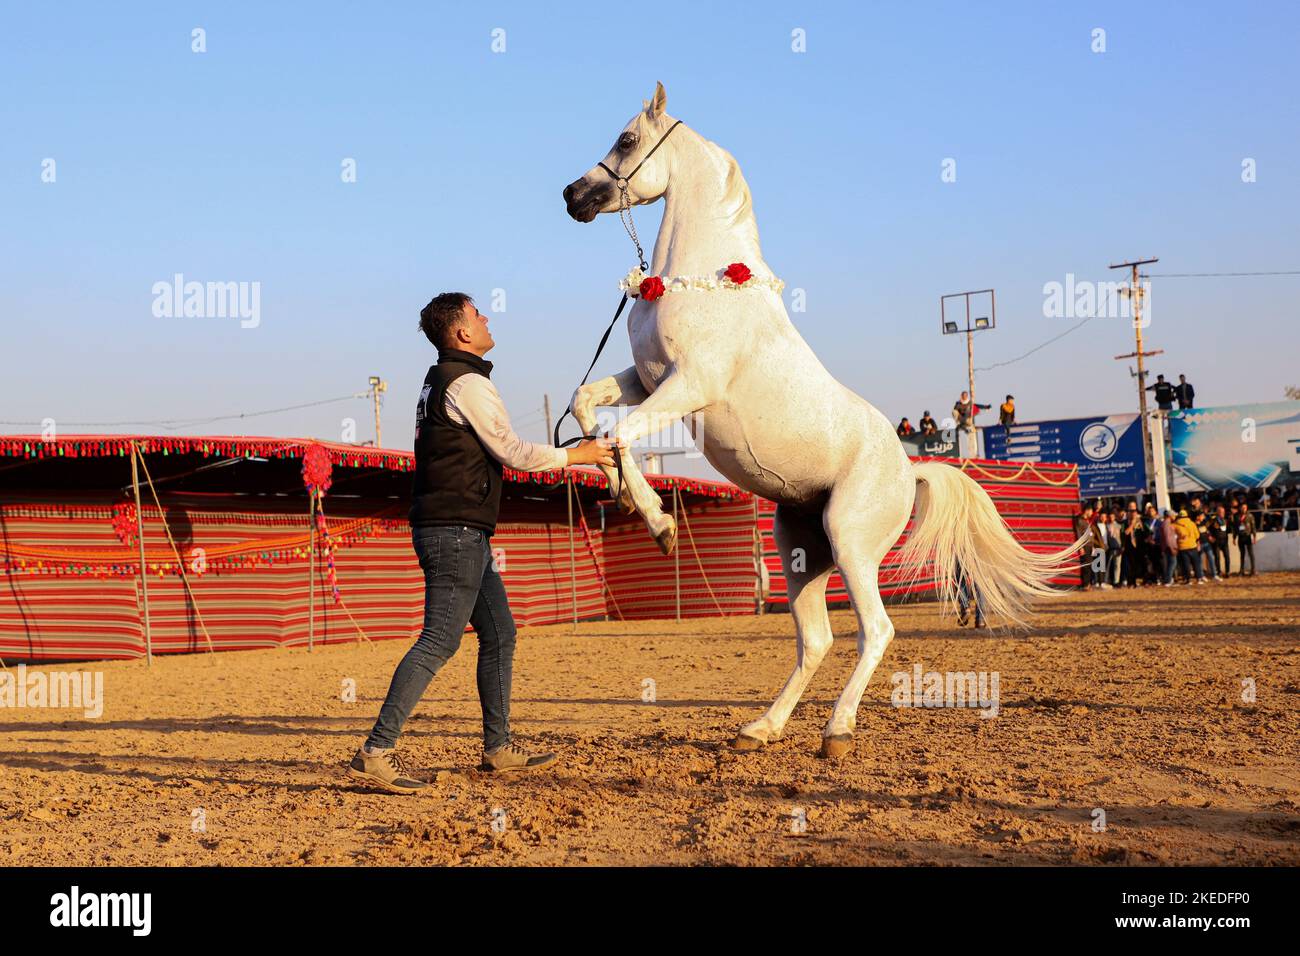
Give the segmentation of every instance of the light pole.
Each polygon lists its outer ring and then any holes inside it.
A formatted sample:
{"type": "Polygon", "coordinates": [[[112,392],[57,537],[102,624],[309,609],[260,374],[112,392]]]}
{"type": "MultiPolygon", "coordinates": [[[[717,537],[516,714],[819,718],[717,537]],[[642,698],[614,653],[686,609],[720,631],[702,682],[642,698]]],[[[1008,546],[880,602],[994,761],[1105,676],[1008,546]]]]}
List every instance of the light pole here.
{"type": "Polygon", "coordinates": [[[970,457],[975,457],[977,450],[975,418],[977,414],[973,359],[973,332],[988,330],[996,327],[996,315],[995,294],[993,288],[946,295],[941,296],[941,330],[943,334],[950,335],[964,333],[966,337],[968,376],[968,395],[972,413],[967,424],[970,457]],[[976,296],[988,296],[988,315],[972,317],[972,299],[976,296]],[[962,300],[952,302],[953,318],[948,317],[949,300],[962,300]]]}
{"type": "Polygon", "coordinates": [[[375,448],[382,447],[381,411],[382,395],[387,389],[387,383],[378,376],[369,376],[370,394],[373,400],[375,427],[375,448]]]}

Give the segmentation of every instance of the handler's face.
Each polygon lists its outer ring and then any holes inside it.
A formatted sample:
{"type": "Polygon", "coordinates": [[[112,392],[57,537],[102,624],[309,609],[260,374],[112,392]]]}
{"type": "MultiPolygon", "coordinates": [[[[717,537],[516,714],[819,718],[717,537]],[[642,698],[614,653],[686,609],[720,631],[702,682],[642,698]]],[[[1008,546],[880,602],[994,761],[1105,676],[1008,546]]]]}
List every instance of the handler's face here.
{"type": "Polygon", "coordinates": [[[466,302],[463,307],[465,318],[458,330],[458,335],[463,335],[463,348],[481,355],[494,347],[495,342],[488,328],[488,318],[480,313],[472,303],[466,302]]]}

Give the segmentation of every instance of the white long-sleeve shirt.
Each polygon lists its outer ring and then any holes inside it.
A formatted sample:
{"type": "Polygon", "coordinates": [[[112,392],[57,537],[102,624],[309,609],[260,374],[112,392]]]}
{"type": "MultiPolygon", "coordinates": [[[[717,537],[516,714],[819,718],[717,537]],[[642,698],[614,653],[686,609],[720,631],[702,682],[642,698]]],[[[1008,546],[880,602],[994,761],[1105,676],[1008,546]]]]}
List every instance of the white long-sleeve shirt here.
{"type": "Polygon", "coordinates": [[[541,471],[565,468],[568,458],[566,450],[549,445],[527,442],[513,430],[504,402],[490,379],[480,374],[464,374],[446,388],[445,409],[449,419],[459,424],[469,425],[495,458],[507,467],[522,471],[541,471]]]}

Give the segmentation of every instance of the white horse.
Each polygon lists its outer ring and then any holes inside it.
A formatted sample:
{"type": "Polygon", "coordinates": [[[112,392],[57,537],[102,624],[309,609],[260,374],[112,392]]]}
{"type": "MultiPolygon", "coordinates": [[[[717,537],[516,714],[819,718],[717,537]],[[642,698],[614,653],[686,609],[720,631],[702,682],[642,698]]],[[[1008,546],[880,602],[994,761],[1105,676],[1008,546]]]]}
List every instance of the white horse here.
{"type": "MultiPolygon", "coordinates": [[[[686,417],[699,450],[718,471],[739,486],[776,502],[775,535],[786,576],[798,643],[795,669],[765,715],[741,728],[732,746],[749,751],[777,738],[833,640],[824,594],[833,567],[839,567],[859,623],[858,662],[823,731],[822,755],[836,758],[851,750],[857,710],[866,685],[895,633],[877,587],[880,564],[916,509],[915,525],[903,551],[904,566],[916,574],[931,564],[944,601],[953,603],[955,562],[959,562],[981,595],[987,611],[1017,622],[1033,598],[1052,593],[1046,583],[1075,549],[1052,555],[1031,554],[1014,540],[986,492],[970,477],[945,463],[911,463],[886,416],[832,377],[790,322],[775,277],[762,255],[749,189],[733,156],[665,114],[666,93],[660,83],[651,101],[627,124],[604,159],[563,191],[569,214],[582,223],[619,209],[623,186],[632,205],[666,201],[649,273],[668,289],[656,299],[652,288],[636,300],[627,320],[635,366],[577,389],[569,407],[586,435],[597,428],[597,406],[638,405],[615,427],[614,437],[630,444],[686,417]],[[720,277],[733,262],[747,266],[754,278],[739,285],[720,277]]],[[[675,545],[676,525],[624,449],[622,506],[638,510],[665,554],[675,545]]]]}

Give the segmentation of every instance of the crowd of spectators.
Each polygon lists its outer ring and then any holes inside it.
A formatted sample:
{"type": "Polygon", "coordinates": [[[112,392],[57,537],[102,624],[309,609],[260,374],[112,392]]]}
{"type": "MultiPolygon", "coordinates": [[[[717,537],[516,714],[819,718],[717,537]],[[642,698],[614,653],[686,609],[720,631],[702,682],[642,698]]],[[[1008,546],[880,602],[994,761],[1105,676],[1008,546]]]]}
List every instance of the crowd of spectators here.
{"type": "Polygon", "coordinates": [[[1087,538],[1080,560],[1083,589],[1121,587],[1190,585],[1226,579],[1231,566],[1230,555],[1236,552],[1239,576],[1255,575],[1254,543],[1259,532],[1281,530],[1300,530],[1300,485],[1226,493],[1174,495],[1170,508],[1161,513],[1152,501],[1140,509],[1136,501],[1125,499],[1101,499],[1084,503],[1075,519],[1075,536],[1087,538]]]}

